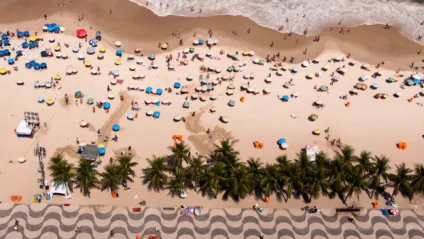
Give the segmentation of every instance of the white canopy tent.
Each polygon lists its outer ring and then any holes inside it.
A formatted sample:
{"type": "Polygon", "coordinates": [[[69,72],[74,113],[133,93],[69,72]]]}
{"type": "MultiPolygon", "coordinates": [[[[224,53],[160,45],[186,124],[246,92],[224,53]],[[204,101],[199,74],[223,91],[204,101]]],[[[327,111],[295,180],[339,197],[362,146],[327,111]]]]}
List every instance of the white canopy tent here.
{"type": "Polygon", "coordinates": [[[55,181],[52,181],[52,182],[49,193],[51,196],[52,198],[54,194],[60,194],[65,196],[65,198],[70,198],[69,190],[68,185],[67,183],[59,183],[55,181]]]}

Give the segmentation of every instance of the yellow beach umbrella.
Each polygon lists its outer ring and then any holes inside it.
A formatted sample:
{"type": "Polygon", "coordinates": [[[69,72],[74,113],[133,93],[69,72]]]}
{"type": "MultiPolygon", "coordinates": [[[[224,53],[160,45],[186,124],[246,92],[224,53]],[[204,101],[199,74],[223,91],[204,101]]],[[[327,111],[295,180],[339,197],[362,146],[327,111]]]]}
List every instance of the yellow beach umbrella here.
{"type": "Polygon", "coordinates": [[[113,99],[116,97],[112,94],[109,94],[111,95],[108,95],[108,99],[114,100],[113,99]]]}
{"type": "Polygon", "coordinates": [[[105,53],[106,51],[107,50],[103,47],[102,47],[98,50],[102,53],[105,53]]]}
{"type": "Polygon", "coordinates": [[[54,102],[54,100],[50,98],[46,101],[47,105],[52,105],[54,102]]]}
{"type": "Polygon", "coordinates": [[[315,129],[314,132],[315,135],[320,135],[320,130],[319,129],[315,129]]]}
{"type": "Polygon", "coordinates": [[[86,61],[85,65],[86,67],[90,67],[91,66],[91,62],[90,61],[86,61]]]}
{"type": "Polygon", "coordinates": [[[116,59],[115,63],[116,65],[120,65],[121,64],[121,60],[120,59],[116,59]]]}
{"type": "Polygon", "coordinates": [[[30,41],[32,42],[36,41],[36,37],[34,36],[30,36],[30,41]]]}
{"type": "Polygon", "coordinates": [[[37,35],[36,37],[35,35],[35,40],[41,40],[41,36],[37,35]]]}
{"type": "Polygon", "coordinates": [[[5,73],[6,75],[7,70],[5,68],[1,68],[0,70],[0,74],[4,75],[5,73]]]}
{"type": "Polygon", "coordinates": [[[101,143],[100,143],[96,146],[99,148],[104,148],[105,146],[101,143]]]}
{"type": "Polygon", "coordinates": [[[164,43],[162,45],[161,43],[161,48],[162,50],[166,50],[168,48],[168,44],[164,43]]]}
{"type": "Polygon", "coordinates": [[[57,73],[54,78],[54,79],[59,80],[61,79],[61,75],[57,73]]]}
{"type": "Polygon", "coordinates": [[[54,49],[56,50],[54,51],[60,51],[61,49],[62,48],[58,45],[56,45],[54,49]]]}

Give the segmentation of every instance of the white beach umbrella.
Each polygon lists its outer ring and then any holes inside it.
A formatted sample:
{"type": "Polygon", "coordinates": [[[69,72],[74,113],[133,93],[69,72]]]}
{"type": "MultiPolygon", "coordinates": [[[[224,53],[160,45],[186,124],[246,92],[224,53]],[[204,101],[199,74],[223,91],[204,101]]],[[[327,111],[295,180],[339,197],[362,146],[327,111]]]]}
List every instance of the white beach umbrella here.
{"type": "Polygon", "coordinates": [[[62,55],[62,59],[67,59],[68,58],[68,54],[64,53],[62,55]]]}
{"type": "Polygon", "coordinates": [[[207,97],[202,95],[201,97],[200,95],[200,100],[202,101],[206,101],[207,99],[207,97]]]}
{"type": "Polygon", "coordinates": [[[243,75],[244,80],[245,79],[249,79],[250,78],[250,74],[247,73],[243,75]]]}
{"type": "Polygon", "coordinates": [[[232,90],[228,90],[227,89],[226,94],[231,96],[232,94],[233,96],[234,91],[232,90]]]}
{"type": "Polygon", "coordinates": [[[117,80],[115,79],[111,79],[110,82],[111,85],[116,85],[117,84],[117,80]]]}
{"type": "Polygon", "coordinates": [[[201,87],[201,90],[202,92],[206,92],[208,89],[207,85],[205,85],[201,87]]]}
{"type": "Polygon", "coordinates": [[[132,78],[135,79],[140,79],[140,76],[137,74],[133,74],[132,78]]]}
{"type": "Polygon", "coordinates": [[[50,37],[49,40],[50,44],[51,43],[55,42],[55,38],[54,37],[50,37]]]}
{"type": "Polygon", "coordinates": [[[217,99],[217,95],[216,94],[212,94],[211,96],[210,94],[210,100],[216,100],[217,99]]]}
{"type": "Polygon", "coordinates": [[[309,65],[310,64],[306,61],[303,61],[302,64],[303,67],[308,67],[309,65]]]}
{"type": "Polygon", "coordinates": [[[215,106],[213,106],[208,110],[213,113],[217,111],[217,107],[215,106]]]}
{"type": "Polygon", "coordinates": [[[141,65],[143,64],[143,59],[137,59],[136,64],[141,65]]]}
{"type": "Polygon", "coordinates": [[[228,123],[229,122],[228,117],[224,116],[221,116],[220,119],[223,123],[228,123]]]}
{"type": "Polygon", "coordinates": [[[146,112],[147,117],[148,116],[152,116],[153,115],[153,111],[151,110],[150,110],[146,112]]]}
{"type": "Polygon", "coordinates": [[[98,73],[96,69],[94,67],[91,71],[92,76],[93,75],[97,75],[98,73]]]}
{"type": "Polygon", "coordinates": [[[235,89],[235,85],[233,84],[229,84],[227,87],[227,89],[235,89]]]}
{"type": "Polygon", "coordinates": [[[202,89],[202,87],[198,86],[200,87],[196,87],[195,90],[196,92],[200,92],[202,89]]]}
{"type": "Polygon", "coordinates": [[[247,92],[251,93],[254,92],[254,88],[250,87],[247,89],[247,92]]]}
{"type": "Polygon", "coordinates": [[[394,94],[398,97],[402,96],[402,92],[397,92],[394,94]]]}
{"type": "Polygon", "coordinates": [[[144,101],[146,105],[148,105],[152,103],[152,100],[151,99],[147,99],[144,101]]]}
{"type": "Polygon", "coordinates": [[[175,122],[179,122],[182,118],[182,117],[178,115],[173,118],[173,119],[175,122]]]}
{"type": "Polygon", "coordinates": [[[271,83],[272,81],[273,80],[269,77],[266,77],[265,80],[266,83],[271,83]]]}
{"type": "Polygon", "coordinates": [[[135,66],[131,65],[129,68],[130,71],[135,71],[136,67],[135,69],[135,66]]]}
{"type": "Polygon", "coordinates": [[[61,58],[62,57],[62,53],[58,52],[57,54],[56,52],[56,58],[61,58]]]}
{"type": "Polygon", "coordinates": [[[282,76],[283,74],[283,72],[281,71],[277,71],[276,74],[278,76],[282,76]]]}
{"type": "Polygon", "coordinates": [[[189,76],[185,79],[188,81],[192,81],[193,80],[193,76],[189,76]]]}
{"type": "Polygon", "coordinates": [[[241,89],[244,90],[248,89],[248,85],[247,84],[243,84],[242,86],[241,84],[241,89]]]}
{"type": "Polygon", "coordinates": [[[165,100],[162,100],[162,104],[166,105],[170,103],[171,102],[167,99],[163,99],[165,100]]]}
{"type": "Polygon", "coordinates": [[[190,96],[192,97],[191,98],[194,100],[195,100],[200,96],[198,94],[194,94],[190,96]]]}
{"type": "Polygon", "coordinates": [[[267,93],[271,93],[270,92],[269,88],[265,88],[264,87],[263,92],[269,94],[267,93]]]}
{"type": "Polygon", "coordinates": [[[222,69],[221,71],[221,68],[216,68],[215,71],[217,73],[221,73],[222,69]]]}

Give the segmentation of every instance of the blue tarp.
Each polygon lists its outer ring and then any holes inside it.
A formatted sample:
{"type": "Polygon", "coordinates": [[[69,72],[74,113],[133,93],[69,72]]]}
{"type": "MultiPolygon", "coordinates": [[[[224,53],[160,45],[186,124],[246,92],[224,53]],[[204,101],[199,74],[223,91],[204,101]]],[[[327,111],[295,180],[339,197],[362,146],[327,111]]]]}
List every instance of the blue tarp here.
{"type": "Polygon", "coordinates": [[[280,144],[286,143],[286,139],[284,138],[280,138],[277,142],[277,144],[282,145],[280,144]]]}
{"type": "Polygon", "coordinates": [[[115,131],[119,131],[120,130],[120,126],[118,124],[114,124],[112,127],[112,130],[115,131]]]}

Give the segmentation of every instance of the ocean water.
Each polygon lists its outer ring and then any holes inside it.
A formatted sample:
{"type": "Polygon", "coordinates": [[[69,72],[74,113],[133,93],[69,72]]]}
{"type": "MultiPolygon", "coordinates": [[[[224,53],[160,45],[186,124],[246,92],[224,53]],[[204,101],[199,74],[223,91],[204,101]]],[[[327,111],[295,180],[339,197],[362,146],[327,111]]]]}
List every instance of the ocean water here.
{"type": "MultiPolygon", "coordinates": [[[[368,24],[388,24],[398,27],[402,34],[414,40],[420,35],[424,35],[424,25],[419,24],[424,21],[424,5],[406,0],[148,0],[150,5],[147,7],[154,11],[157,15],[162,16],[171,15],[196,17],[200,15],[198,10],[202,9],[201,16],[228,15],[241,15],[249,18],[260,25],[277,30],[280,26],[284,27],[284,32],[290,31],[303,34],[304,30],[308,28],[308,35],[318,33],[322,28],[330,26],[337,26],[341,20],[341,26],[354,26],[368,24]],[[195,11],[190,11],[193,6],[195,11]],[[168,3],[169,7],[165,8],[168,3]]],[[[129,0],[142,6],[146,6],[146,0],[129,0]]]]}

